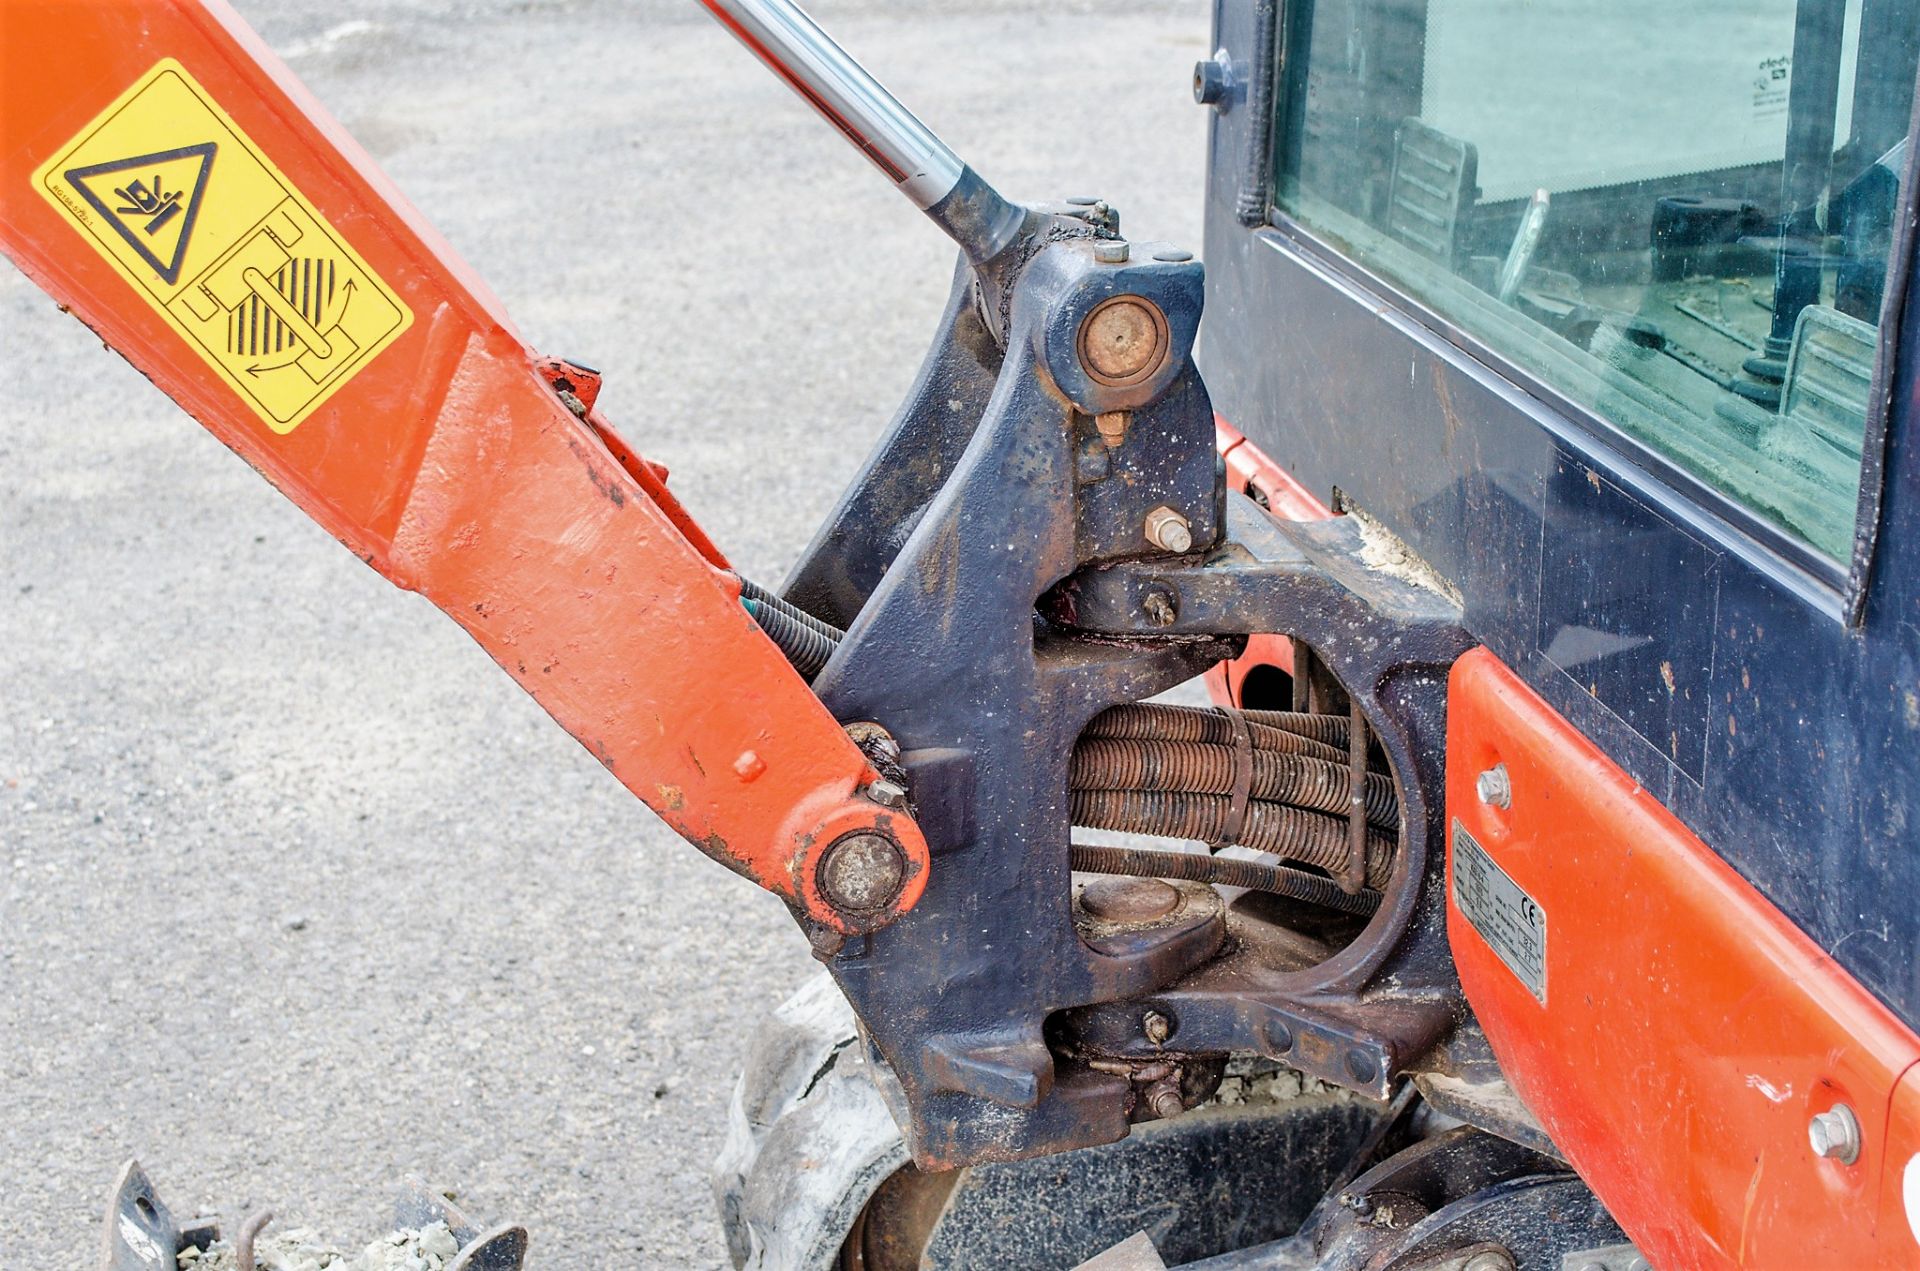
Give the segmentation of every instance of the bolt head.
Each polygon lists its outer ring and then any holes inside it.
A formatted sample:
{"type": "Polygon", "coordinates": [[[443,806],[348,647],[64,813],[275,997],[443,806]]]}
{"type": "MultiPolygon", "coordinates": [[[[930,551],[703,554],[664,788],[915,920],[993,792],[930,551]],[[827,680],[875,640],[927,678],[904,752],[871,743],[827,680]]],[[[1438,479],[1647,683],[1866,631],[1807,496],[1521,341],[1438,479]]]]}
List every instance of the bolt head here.
{"type": "Polygon", "coordinates": [[[1195,103],[1202,105],[1221,106],[1227,101],[1232,82],[1229,63],[1224,48],[1213,58],[1197,62],[1194,68],[1192,88],[1195,103]]]}
{"type": "Polygon", "coordinates": [[[1485,1250],[1473,1255],[1465,1264],[1461,1271],[1516,1271],[1516,1264],[1510,1254],[1503,1250],[1485,1250]]]}
{"type": "Polygon", "coordinates": [[[1168,1119],[1179,1115],[1186,1110],[1177,1082],[1164,1080],[1156,1083],[1146,1091],[1146,1102],[1157,1119],[1168,1119]]]}
{"type": "Polygon", "coordinates": [[[1142,611],[1152,625],[1163,628],[1171,625],[1177,620],[1177,606],[1174,600],[1163,591],[1155,590],[1148,593],[1142,602],[1142,611]]]}
{"type": "Polygon", "coordinates": [[[1856,1117],[1848,1105],[1840,1102],[1828,1110],[1814,1115],[1810,1120],[1808,1128],[1809,1143],[1816,1156],[1849,1165],[1858,1160],[1861,1147],[1861,1131],[1856,1117]]]}
{"type": "Polygon", "coordinates": [[[1184,516],[1170,507],[1162,506],[1151,510],[1145,521],[1144,532],[1148,542],[1170,553],[1183,554],[1191,550],[1193,542],[1190,524],[1184,516]]]}
{"type": "Polygon", "coordinates": [[[1477,775],[1475,786],[1476,794],[1481,803],[1508,810],[1512,802],[1512,788],[1510,775],[1502,762],[1477,775]]]}
{"type": "Polygon", "coordinates": [[[1124,240],[1103,240],[1095,243],[1094,254],[1096,261],[1106,264],[1125,264],[1130,258],[1130,244],[1124,240]]]}
{"type": "Polygon", "coordinates": [[[906,863],[904,855],[890,837],[874,831],[855,831],[844,836],[829,847],[818,867],[817,881],[822,894],[835,908],[857,913],[873,913],[884,909],[898,897],[905,881],[906,863]]]}
{"type": "Polygon", "coordinates": [[[1142,1019],[1143,1034],[1149,1042],[1157,1046],[1163,1044],[1172,1033],[1172,1022],[1163,1014],[1157,1011],[1148,1011],[1142,1019]]]}
{"type": "Polygon", "coordinates": [[[869,783],[864,792],[866,797],[871,801],[882,806],[895,809],[903,809],[907,804],[907,791],[897,783],[882,778],[869,783]]]}

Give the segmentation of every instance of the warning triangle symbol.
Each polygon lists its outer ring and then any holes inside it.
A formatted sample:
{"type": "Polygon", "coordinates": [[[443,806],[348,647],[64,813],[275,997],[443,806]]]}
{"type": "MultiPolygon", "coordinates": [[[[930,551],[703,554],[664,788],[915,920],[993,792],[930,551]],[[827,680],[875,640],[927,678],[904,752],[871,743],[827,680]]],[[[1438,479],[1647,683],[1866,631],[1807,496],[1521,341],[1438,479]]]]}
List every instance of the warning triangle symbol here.
{"type": "Polygon", "coordinates": [[[213,141],[66,170],[62,175],[168,285],[176,285],[217,149],[213,141]]]}

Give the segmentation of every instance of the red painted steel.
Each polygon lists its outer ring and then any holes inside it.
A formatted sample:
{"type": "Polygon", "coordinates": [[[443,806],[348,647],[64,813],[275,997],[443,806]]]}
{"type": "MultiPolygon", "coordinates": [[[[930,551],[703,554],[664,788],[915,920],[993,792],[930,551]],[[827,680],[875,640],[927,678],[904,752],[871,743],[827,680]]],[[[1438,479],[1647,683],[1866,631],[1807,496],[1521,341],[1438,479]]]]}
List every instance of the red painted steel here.
{"type": "Polygon", "coordinates": [[[1449,682],[1448,813],[1546,914],[1544,1005],[1463,916],[1451,891],[1458,852],[1449,850],[1449,935],[1462,983],[1506,1074],[1522,1098],[1656,1268],[1660,1269],[1913,1267],[1920,1264],[1920,1245],[1901,1212],[1900,1174],[1920,1144],[1920,1040],[1752,887],[1483,648],[1459,660],[1449,682]],[[1809,1146],[1808,1120],[1842,1101],[1858,1115],[1864,1146],[1853,1165],[1816,1156],[1809,1146]],[[1475,778],[1504,763],[1513,789],[1509,810],[1479,802],[1475,778]]]}
{"type": "MultiPolygon", "coordinates": [[[[1282,520],[1313,520],[1330,518],[1335,514],[1227,422],[1216,415],[1217,446],[1227,466],[1229,486],[1251,495],[1257,492],[1266,499],[1269,511],[1282,520]]],[[[1238,658],[1215,665],[1203,678],[1212,700],[1222,705],[1242,706],[1242,685],[1251,671],[1260,666],[1277,666],[1291,673],[1293,664],[1291,641],[1282,635],[1261,634],[1250,637],[1245,652],[1238,658]]]]}
{"type": "Polygon", "coordinates": [[[0,241],[23,270],[370,566],[445,610],[622,782],[695,845],[840,931],[870,930],[909,908],[925,885],[926,844],[910,818],[857,797],[877,774],[739,604],[737,579],[664,485],[664,472],[629,450],[594,411],[579,419],[559,399],[495,298],[266,46],[225,5],[184,0],[7,0],[0,47],[0,241]],[[163,57],[176,58],[415,314],[412,326],[291,432],[276,436],[92,246],[29,185],[37,167],[163,57]],[[840,833],[886,826],[908,857],[909,884],[891,909],[864,917],[842,915],[818,897],[817,861],[840,833]]]}

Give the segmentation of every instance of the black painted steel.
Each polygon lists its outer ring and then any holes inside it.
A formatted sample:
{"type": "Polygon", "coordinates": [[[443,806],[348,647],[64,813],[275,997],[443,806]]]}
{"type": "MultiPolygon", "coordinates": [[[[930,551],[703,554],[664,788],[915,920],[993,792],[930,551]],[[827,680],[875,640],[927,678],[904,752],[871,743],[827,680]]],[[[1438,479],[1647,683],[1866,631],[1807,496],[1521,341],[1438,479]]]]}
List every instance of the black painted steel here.
{"type": "MultiPolygon", "coordinates": [[[[1580,410],[1297,225],[1243,226],[1235,203],[1255,131],[1245,111],[1213,112],[1207,237],[1209,321],[1201,358],[1220,413],[1322,499],[1337,491],[1391,529],[1464,593],[1464,625],[1910,1024],[1920,1017],[1920,850],[1920,532],[1920,454],[1911,437],[1920,408],[1920,325],[1905,277],[1893,280],[1881,328],[1886,428],[1884,468],[1870,467],[1857,542],[1875,558],[1853,564],[1862,620],[1851,626],[1847,577],[1814,561],[1717,495],[1580,410]],[[1583,629],[1611,636],[1606,649],[1582,648],[1583,629]]],[[[1256,57],[1251,4],[1216,3],[1216,43],[1237,60],[1256,57]]],[[[1910,154],[1895,258],[1912,270],[1914,155],[1910,154]]]]}
{"type": "MultiPolygon", "coordinates": [[[[1179,1018],[1179,1063],[1201,1073],[1230,1051],[1258,1051],[1377,1098],[1433,1051],[1462,1014],[1441,927],[1438,785],[1446,668],[1468,644],[1451,599],[1417,581],[1364,566],[1358,522],[1282,527],[1238,495],[1229,501],[1214,448],[1212,405],[1188,357],[1200,315],[1201,269],[1190,261],[1137,244],[1126,262],[1101,262],[1085,223],[1060,217],[1008,253],[1021,262],[1003,295],[1004,355],[983,340],[982,289],[960,277],[940,339],[906,408],[788,586],[788,598],[847,630],[815,686],[842,721],[879,720],[894,737],[936,856],[926,896],[891,928],[849,943],[819,942],[859,1016],[916,1160],[933,1167],[1026,1157],[1120,1137],[1144,1096],[1128,1077],[1161,1061],[1139,1021],[1146,1002],[1179,1018]],[[1084,725],[1104,710],[1166,689],[1236,649],[1249,631],[1288,631],[1313,646],[1328,675],[1372,721],[1380,750],[1400,779],[1398,841],[1381,847],[1381,904],[1370,919],[1333,915],[1348,927],[1313,965],[1302,966],[1277,898],[1243,893],[1228,919],[1236,936],[1223,956],[1219,924],[1172,924],[1090,944],[1077,930],[1069,880],[1069,757],[1084,725]],[[1163,318],[1169,356],[1140,382],[1120,388],[1094,379],[1080,363],[1081,329],[1098,305],[1120,295],[1151,306],[1163,318]],[[1147,516],[1162,508],[1184,517],[1194,550],[1170,556],[1146,539],[1147,516]]],[[[1329,822],[1344,860],[1345,817],[1329,822]]]]}
{"type": "Polygon", "coordinates": [[[1369,1271],[1380,1269],[1462,1268],[1475,1253],[1502,1254],[1521,1271],[1555,1271],[1583,1264],[1576,1254],[1626,1244],[1624,1235],[1589,1189],[1559,1161],[1491,1135],[1465,1127],[1415,1141],[1328,1195],[1295,1234],[1282,1240],[1186,1264],[1195,1271],[1369,1271]]]}

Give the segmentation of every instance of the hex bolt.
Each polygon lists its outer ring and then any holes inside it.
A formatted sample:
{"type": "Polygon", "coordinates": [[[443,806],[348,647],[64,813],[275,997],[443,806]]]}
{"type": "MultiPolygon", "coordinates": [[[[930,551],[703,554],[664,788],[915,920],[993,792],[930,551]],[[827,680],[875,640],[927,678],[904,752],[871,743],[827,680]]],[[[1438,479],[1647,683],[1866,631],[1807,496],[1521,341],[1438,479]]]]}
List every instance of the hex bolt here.
{"type": "Polygon", "coordinates": [[[1477,1253],[1470,1257],[1464,1265],[1461,1271],[1517,1271],[1517,1266],[1511,1255],[1505,1249],[1489,1249],[1477,1253]]]}
{"type": "Polygon", "coordinates": [[[1131,418],[1131,412],[1127,411],[1102,412],[1095,416],[1095,424],[1102,441],[1108,449],[1117,448],[1123,444],[1126,438],[1131,418]]]}
{"type": "Polygon", "coordinates": [[[1156,1046],[1163,1045],[1173,1031],[1171,1021],[1159,1011],[1148,1011],[1144,1016],[1142,1022],[1143,1034],[1149,1042],[1156,1046]]]}
{"type": "Polygon", "coordinates": [[[1145,1092],[1145,1100],[1157,1119],[1167,1119],[1185,1112],[1185,1105],[1180,1093],[1178,1081],[1168,1078],[1157,1082],[1145,1092]]]}
{"type": "Polygon", "coordinates": [[[1142,611],[1150,623],[1156,627],[1164,628],[1173,624],[1177,618],[1177,603],[1166,591],[1156,589],[1147,593],[1142,602],[1142,611]]]}
{"type": "Polygon", "coordinates": [[[835,908],[858,913],[871,913],[882,910],[897,898],[905,881],[906,862],[898,846],[886,835],[873,831],[855,831],[842,837],[829,847],[818,867],[817,878],[821,893],[835,908]]]}
{"type": "Polygon", "coordinates": [[[1858,1160],[1862,1146],[1860,1129],[1856,1116],[1848,1105],[1837,1102],[1833,1107],[1812,1117],[1807,1128],[1810,1145],[1816,1156],[1850,1166],[1858,1160]]]}
{"type": "Polygon", "coordinates": [[[864,790],[865,797],[878,805],[894,809],[903,809],[906,805],[907,793],[903,786],[883,778],[869,783],[864,790]]]}
{"type": "Polygon", "coordinates": [[[1510,775],[1503,762],[1499,763],[1477,775],[1475,786],[1476,794],[1481,803],[1502,809],[1510,809],[1512,804],[1512,787],[1510,775]]]}
{"type": "Polygon", "coordinates": [[[1191,550],[1193,543],[1191,528],[1187,518],[1168,506],[1163,505],[1150,511],[1145,520],[1144,530],[1147,541],[1169,553],[1183,554],[1191,550]]]}
{"type": "Polygon", "coordinates": [[[1094,254],[1096,261],[1105,264],[1124,264],[1130,259],[1130,244],[1124,240],[1103,240],[1095,243],[1094,254]]]}
{"type": "Polygon", "coordinates": [[[1231,62],[1225,48],[1218,50],[1213,58],[1197,62],[1194,67],[1192,89],[1196,104],[1224,108],[1232,88],[1231,62]]]}

